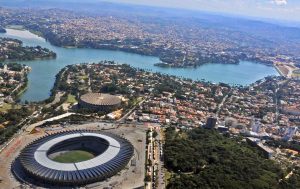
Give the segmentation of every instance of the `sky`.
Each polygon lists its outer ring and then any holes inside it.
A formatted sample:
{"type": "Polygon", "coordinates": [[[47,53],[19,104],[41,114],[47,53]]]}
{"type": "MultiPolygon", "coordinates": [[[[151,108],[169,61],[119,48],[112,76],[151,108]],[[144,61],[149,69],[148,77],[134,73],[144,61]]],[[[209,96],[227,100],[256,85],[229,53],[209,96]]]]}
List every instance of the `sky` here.
{"type": "Polygon", "coordinates": [[[228,13],[238,15],[242,15],[254,17],[259,17],[277,19],[281,20],[300,21],[300,0],[105,0],[111,2],[125,3],[165,7],[177,8],[192,9],[210,11],[224,13],[228,13]]]}

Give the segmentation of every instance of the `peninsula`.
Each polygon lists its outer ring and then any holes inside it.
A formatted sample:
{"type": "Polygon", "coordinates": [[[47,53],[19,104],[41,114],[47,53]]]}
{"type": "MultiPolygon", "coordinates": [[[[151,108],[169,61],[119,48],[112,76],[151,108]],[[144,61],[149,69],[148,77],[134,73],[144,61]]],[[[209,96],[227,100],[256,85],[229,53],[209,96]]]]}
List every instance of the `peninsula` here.
{"type": "MultiPolygon", "coordinates": [[[[182,18],[173,19],[172,14],[161,19],[160,14],[153,18],[146,15],[140,17],[135,15],[129,14],[125,16],[123,14],[112,17],[110,12],[104,12],[100,15],[94,14],[88,14],[57,9],[41,10],[14,9],[14,10],[2,8],[0,12],[4,16],[0,18],[0,22],[5,26],[18,24],[31,31],[37,32],[56,46],[67,47],[94,48],[112,50],[118,50],[145,55],[158,56],[163,64],[157,64],[157,66],[182,67],[195,67],[209,63],[237,64],[241,61],[252,61],[269,65],[273,65],[277,61],[292,62],[296,62],[298,43],[291,43],[283,37],[279,39],[275,36],[289,36],[293,34],[289,28],[277,27],[266,23],[262,26],[254,22],[246,20],[232,20],[244,25],[252,24],[257,25],[259,32],[255,33],[241,28],[230,27],[223,24],[222,19],[213,27],[204,27],[210,22],[205,20],[200,16],[192,19],[182,18]],[[273,31],[272,38],[268,35],[264,35],[263,31],[267,29],[273,31]],[[22,15],[22,20],[15,20],[20,15],[22,15]],[[41,21],[41,17],[49,18],[41,21]]],[[[211,19],[208,15],[205,19],[211,19]]]]}
{"type": "Polygon", "coordinates": [[[13,60],[26,60],[45,59],[56,58],[56,53],[46,48],[42,48],[41,46],[29,47],[24,47],[22,41],[16,39],[6,38],[0,38],[0,61],[13,60]]]}

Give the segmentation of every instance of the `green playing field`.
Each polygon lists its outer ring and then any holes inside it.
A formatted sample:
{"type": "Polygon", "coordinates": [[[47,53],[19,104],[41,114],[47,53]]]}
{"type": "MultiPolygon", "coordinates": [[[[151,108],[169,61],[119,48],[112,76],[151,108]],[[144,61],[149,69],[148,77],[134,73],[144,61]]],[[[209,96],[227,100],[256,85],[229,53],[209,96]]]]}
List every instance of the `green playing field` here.
{"type": "Polygon", "coordinates": [[[91,153],[86,151],[78,150],[73,150],[75,151],[71,151],[63,153],[59,155],[54,158],[53,157],[53,161],[59,162],[62,163],[74,163],[88,160],[94,158],[94,155],[91,153]]]}

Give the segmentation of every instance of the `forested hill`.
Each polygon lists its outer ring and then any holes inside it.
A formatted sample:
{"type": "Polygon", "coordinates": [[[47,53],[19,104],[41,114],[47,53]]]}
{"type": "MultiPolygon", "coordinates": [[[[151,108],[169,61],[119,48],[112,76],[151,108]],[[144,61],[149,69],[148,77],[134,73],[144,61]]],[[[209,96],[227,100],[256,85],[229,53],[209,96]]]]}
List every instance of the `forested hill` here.
{"type": "Polygon", "coordinates": [[[208,189],[222,188],[227,189],[259,189],[300,188],[299,171],[295,171],[295,174],[288,180],[283,180],[279,182],[287,173],[271,160],[265,159],[263,157],[257,149],[252,147],[238,139],[234,139],[228,138],[219,134],[215,131],[198,128],[188,132],[177,132],[170,127],[166,132],[165,155],[165,164],[169,171],[174,172],[170,180],[167,188],[172,189],[192,188],[199,189],[203,188],[208,189]]]}

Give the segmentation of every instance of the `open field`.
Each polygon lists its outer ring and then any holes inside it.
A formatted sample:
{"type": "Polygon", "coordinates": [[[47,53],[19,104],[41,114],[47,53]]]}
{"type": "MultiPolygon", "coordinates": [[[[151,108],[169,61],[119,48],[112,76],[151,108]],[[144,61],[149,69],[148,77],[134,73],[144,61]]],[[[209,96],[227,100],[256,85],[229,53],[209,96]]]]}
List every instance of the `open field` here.
{"type": "Polygon", "coordinates": [[[65,152],[59,155],[52,159],[54,161],[62,163],[75,163],[88,160],[94,158],[94,155],[91,153],[86,151],[80,150],[75,150],[73,151],[65,152]]]}
{"type": "Polygon", "coordinates": [[[0,112],[6,112],[11,109],[12,109],[12,105],[11,104],[3,103],[4,104],[0,105],[0,112]]]}
{"type": "Polygon", "coordinates": [[[276,69],[277,69],[281,76],[285,76],[286,77],[288,75],[289,71],[286,67],[286,66],[279,64],[277,66],[276,64],[276,69]]]}
{"type": "Polygon", "coordinates": [[[6,112],[11,109],[20,109],[21,107],[22,106],[18,105],[13,106],[12,104],[4,103],[1,105],[0,106],[0,112],[6,112]]]}
{"type": "Polygon", "coordinates": [[[77,77],[79,79],[84,79],[82,80],[88,79],[88,76],[86,75],[82,75],[77,77]]]}
{"type": "Polygon", "coordinates": [[[76,100],[74,95],[68,94],[67,101],[65,102],[72,104],[77,103],[77,100],[76,100]]]}
{"type": "Polygon", "coordinates": [[[300,73],[298,68],[293,64],[289,64],[279,63],[279,62],[274,65],[277,70],[281,76],[283,76],[289,78],[296,78],[300,76],[300,73]]]}

